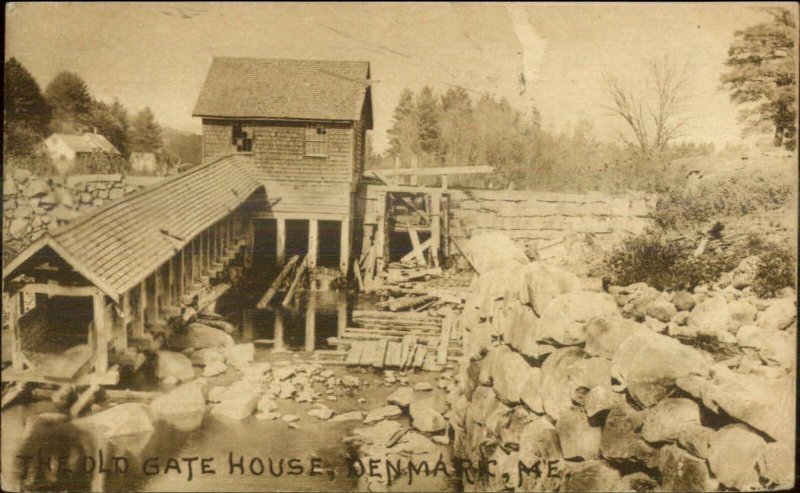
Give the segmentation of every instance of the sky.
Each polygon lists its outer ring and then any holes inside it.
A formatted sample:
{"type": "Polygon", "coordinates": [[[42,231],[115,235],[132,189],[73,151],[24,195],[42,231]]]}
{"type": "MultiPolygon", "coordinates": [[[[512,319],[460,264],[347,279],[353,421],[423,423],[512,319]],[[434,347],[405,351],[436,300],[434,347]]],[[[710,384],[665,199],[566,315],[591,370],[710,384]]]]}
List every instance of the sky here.
{"type": "Polygon", "coordinates": [[[365,60],[371,62],[375,128],[372,139],[377,151],[385,150],[393,110],[402,90],[431,85],[439,94],[452,86],[466,87],[474,97],[485,93],[504,98],[523,112],[537,106],[546,130],[567,131],[581,119],[591,121],[599,139],[610,138],[618,124],[605,107],[602,74],[612,74],[631,84],[644,83],[648,58],[667,56],[672,60],[690,63],[692,102],[686,141],[712,142],[719,148],[738,142],[741,131],[727,93],[719,89],[719,78],[734,31],[768,19],[750,3],[589,4],[415,3],[47,3],[6,3],[6,58],[16,57],[44,88],[59,71],[73,71],[84,77],[93,96],[108,102],[117,97],[132,113],[148,105],[164,126],[200,133],[200,121],[190,115],[213,56],[313,59],[365,60]]]}

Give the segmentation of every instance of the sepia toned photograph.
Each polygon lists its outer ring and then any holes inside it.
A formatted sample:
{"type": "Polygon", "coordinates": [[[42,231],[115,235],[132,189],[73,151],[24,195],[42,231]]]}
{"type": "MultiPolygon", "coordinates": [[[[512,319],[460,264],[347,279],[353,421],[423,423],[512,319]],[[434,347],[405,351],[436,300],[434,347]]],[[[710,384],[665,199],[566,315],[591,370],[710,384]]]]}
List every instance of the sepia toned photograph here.
{"type": "Polygon", "coordinates": [[[798,192],[798,4],[794,2],[684,3],[204,2],[6,2],[5,9],[3,156],[2,409],[0,413],[0,487],[9,492],[709,492],[793,490],[796,480],[798,192]]]}

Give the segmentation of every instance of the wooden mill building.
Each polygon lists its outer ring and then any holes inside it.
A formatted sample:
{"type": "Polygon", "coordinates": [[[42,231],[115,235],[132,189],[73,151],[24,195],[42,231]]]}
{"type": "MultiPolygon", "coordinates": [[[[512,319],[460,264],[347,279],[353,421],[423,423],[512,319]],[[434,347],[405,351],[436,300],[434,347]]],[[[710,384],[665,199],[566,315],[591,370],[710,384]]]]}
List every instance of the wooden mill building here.
{"type": "Polygon", "coordinates": [[[349,268],[355,195],[364,164],[365,131],[373,126],[368,62],[311,61],[217,58],[212,64],[193,113],[202,119],[204,164],[108,204],[41,238],[3,268],[3,293],[8,306],[13,363],[1,373],[4,381],[97,385],[118,383],[120,364],[140,364],[142,353],[168,317],[181,313],[181,306],[193,305],[197,310],[214,299],[228,284],[215,282],[221,272],[249,266],[256,244],[271,245],[280,261],[291,248],[308,254],[308,267],[315,267],[319,258],[331,259],[331,252],[320,252],[319,230],[327,231],[325,246],[336,236],[334,262],[345,274],[349,268]],[[25,294],[36,297],[35,307],[26,309],[25,294]]]}

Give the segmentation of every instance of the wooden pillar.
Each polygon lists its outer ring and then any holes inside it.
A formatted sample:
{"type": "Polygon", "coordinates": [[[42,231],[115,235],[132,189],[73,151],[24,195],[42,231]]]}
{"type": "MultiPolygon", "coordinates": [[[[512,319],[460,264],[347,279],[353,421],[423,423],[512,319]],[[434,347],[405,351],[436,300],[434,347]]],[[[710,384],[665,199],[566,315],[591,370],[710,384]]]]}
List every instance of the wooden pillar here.
{"type": "Polygon", "coordinates": [[[173,255],[168,261],[166,265],[165,294],[164,298],[166,306],[172,306],[174,298],[173,296],[176,283],[175,280],[176,269],[174,265],[175,258],[173,255]]]}
{"type": "Polygon", "coordinates": [[[376,217],[377,225],[374,244],[375,244],[376,264],[376,275],[384,270],[385,264],[386,234],[386,226],[387,194],[385,193],[380,194],[378,202],[380,210],[378,212],[376,217]]]}
{"type": "Polygon", "coordinates": [[[93,312],[94,320],[93,327],[94,333],[92,339],[95,345],[94,352],[95,372],[102,374],[106,373],[108,366],[108,346],[109,336],[105,318],[105,297],[103,293],[98,292],[93,297],[93,312]]]}
{"type": "Polygon", "coordinates": [[[450,199],[449,194],[442,194],[441,218],[442,230],[442,255],[444,259],[450,256],[449,240],[449,221],[450,199]]]}
{"type": "Polygon", "coordinates": [[[430,214],[431,224],[431,256],[433,260],[434,266],[439,267],[439,260],[441,240],[441,193],[432,193],[430,198],[431,206],[430,214]]]}
{"type": "Polygon", "coordinates": [[[316,299],[313,295],[309,297],[306,307],[305,318],[305,352],[313,352],[315,348],[315,331],[316,299]]]}
{"type": "Polygon", "coordinates": [[[350,255],[350,217],[341,220],[340,243],[340,255],[339,266],[342,274],[346,276],[348,272],[350,255]]]}
{"type": "Polygon", "coordinates": [[[310,270],[317,266],[318,248],[318,219],[309,219],[308,254],[308,266],[310,270]]]}
{"type": "Polygon", "coordinates": [[[19,324],[20,302],[23,293],[20,292],[9,295],[9,320],[12,354],[12,368],[16,371],[22,371],[24,368],[22,354],[21,334],[19,324]]]}
{"type": "Polygon", "coordinates": [[[246,267],[250,267],[252,264],[254,255],[255,239],[255,223],[253,219],[249,219],[248,223],[247,238],[247,258],[246,267]]]}
{"type": "Polygon", "coordinates": [[[145,310],[147,303],[147,299],[146,280],[140,283],[138,287],[133,289],[138,289],[138,302],[135,315],[133,329],[133,337],[140,338],[144,336],[145,310]]]}
{"type": "Polygon", "coordinates": [[[158,319],[158,290],[159,286],[158,277],[158,271],[156,271],[147,278],[146,282],[147,286],[146,301],[146,323],[150,325],[155,325],[158,319]]]}
{"type": "Polygon", "coordinates": [[[347,302],[344,300],[337,302],[337,337],[342,338],[347,326],[347,302]]]}
{"type": "Polygon", "coordinates": [[[286,220],[283,218],[277,218],[276,251],[276,259],[279,264],[283,263],[285,259],[286,237],[286,220]]]}
{"type": "Polygon", "coordinates": [[[187,245],[181,249],[179,254],[178,271],[178,281],[177,294],[178,304],[180,304],[180,299],[183,295],[185,291],[186,281],[186,265],[185,252],[189,245],[187,245]]]}
{"type": "Polygon", "coordinates": [[[121,316],[118,311],[115,320],[113,345],[114,347],[114,351],[120,354],[125,353],[128,347],[127,332],[128,334],[128,324],[131,319],[131,315],[130,292],[125,292],[122,296],[120,307],[121,316]]]}
{"type": "Polygon", "coordinates": [[[273,313],[275,314],[274,329],[274,343],[273,348],[277,350],[282,350],[284,347],[284,331],[282,314],[280,310],[277,310],[273,313]]]}

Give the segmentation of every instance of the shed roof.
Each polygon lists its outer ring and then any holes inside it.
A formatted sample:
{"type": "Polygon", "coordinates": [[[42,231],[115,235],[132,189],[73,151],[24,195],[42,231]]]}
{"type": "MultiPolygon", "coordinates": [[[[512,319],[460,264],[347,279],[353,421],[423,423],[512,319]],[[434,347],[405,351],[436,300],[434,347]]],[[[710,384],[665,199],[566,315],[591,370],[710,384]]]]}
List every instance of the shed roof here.
{"type": "MultiPolygon", "coordinates": [[[[369,96],[370,67],[368,62],[354,61],[323,61],[218,57],[213,60],[193,112],[193,116],[233,118],[255,118],[357,121],[361,119],[362,109],[369,96]]],[[[368,116],[368,128],[372,125],[371,109],[368,116]]]]}
{"type": "Polygon", "coordinates": [[[112,202],[47,235],[27,248],[3,270],[3,280],[10,279],[29,257],[48,246],[97,287],[116,300],[124,293],[141,282],[200,233],[227,215],[263,185],[258,179],[252,162],[245,156],[233,156],[224,157],[176,176],[112,202]]]}
{"type": "Polygon", "coordinates": [[[109,142],[103,135],[88,132],[81,135],[61,133],[54,133],[47,139],[54,138],[59,139],[74,151],[78,153],[101,151],[106,152],[120,154],[114,145],[109,142]]]}

